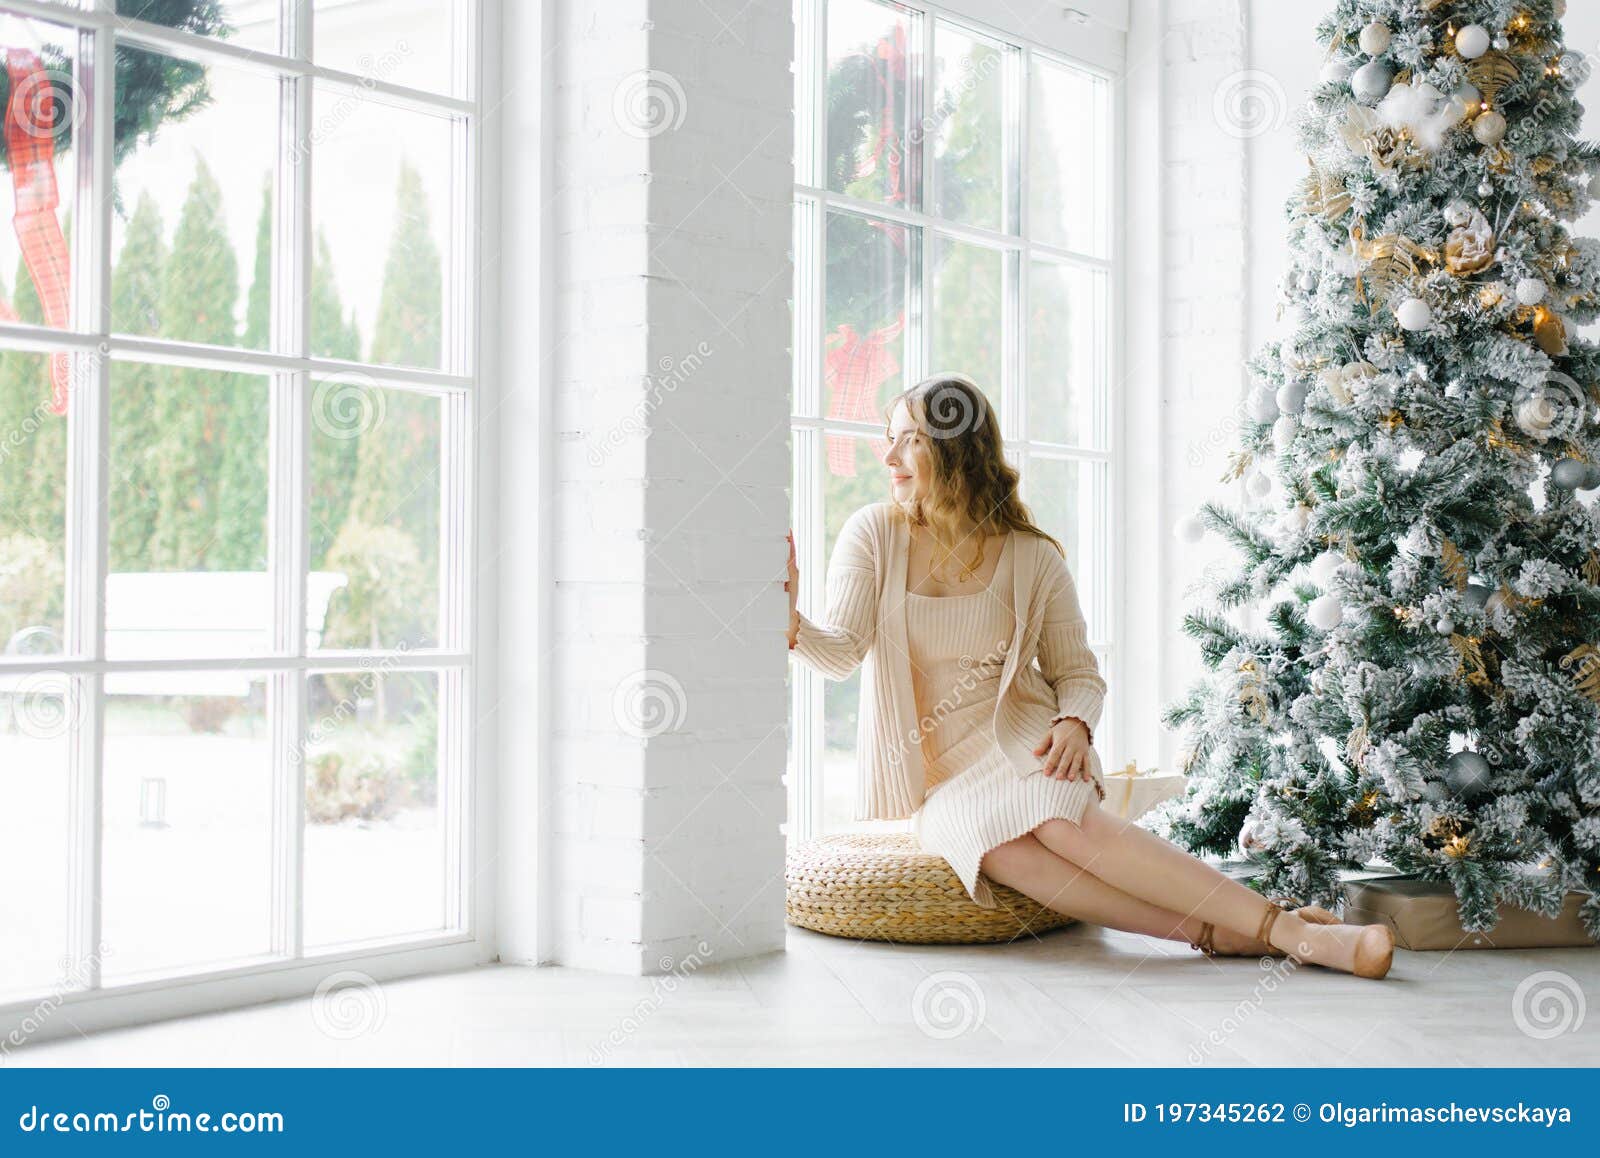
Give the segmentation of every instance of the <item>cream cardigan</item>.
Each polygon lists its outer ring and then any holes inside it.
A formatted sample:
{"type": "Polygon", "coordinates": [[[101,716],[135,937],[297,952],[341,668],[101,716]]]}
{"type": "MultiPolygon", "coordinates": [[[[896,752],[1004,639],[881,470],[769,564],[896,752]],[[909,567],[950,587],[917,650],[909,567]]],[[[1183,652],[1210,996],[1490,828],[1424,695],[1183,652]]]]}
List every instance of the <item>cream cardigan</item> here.
{"type": "MultiPolygon", "coordinates": [[[[840,532],[828,569],[826,625],[800,615],[793,654],[829,679],[844,680],[860,665],[863,670],[858,735],[857,819],[898,819],[912,816],[925,798],[925,776],[906,634],[905,598],[910,536],[910,525],[894,503],[880,501],[852,514],[840,532]]],[[[1016,625],[1004,659],[994,719],[996,737],[1019,777],[1038,769],[1043,761],[1031,753],[1045,737],[1020,734],[1028,719],[1019,702],[1026,695],[1058,706],[1054,720],[1077,716],[1094,734],[1107,690],[1087,641],[1087,630],[1069,569],[1053,545],[1032,533],[1013,532],[1012,591],[1007,594],[1016,625]]],[[[1104,782],[1098,758],[1091,747],[1088,765],[1096,781],[1104,782]]]]}

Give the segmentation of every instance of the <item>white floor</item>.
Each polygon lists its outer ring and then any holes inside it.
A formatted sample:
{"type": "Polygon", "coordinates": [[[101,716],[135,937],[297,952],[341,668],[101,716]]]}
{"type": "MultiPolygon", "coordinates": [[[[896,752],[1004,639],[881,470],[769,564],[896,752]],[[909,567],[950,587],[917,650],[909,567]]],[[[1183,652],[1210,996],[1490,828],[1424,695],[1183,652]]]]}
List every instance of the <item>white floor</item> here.
{"type": "Polygon", "coordinates": [[[738,962],[710,963],[653,978],[618,977],[562,968],[493,967],[346,991],[337,1005],[303,999],[24,1047],[4,1064],[28,1066],[459,1065],[1297,1065],[1458,1065],[1567,1066],[1600,1064],[1600,1011],[1586,1011],[1588,996],[1600,994],[1600,950],[1398,952],[1386,981],[1365,981],[1281,960],[1205,959],[1187,947],[1081,925],[1008,946],[918,947],[849,942],[791,928],[787,952],[738,962]]]}

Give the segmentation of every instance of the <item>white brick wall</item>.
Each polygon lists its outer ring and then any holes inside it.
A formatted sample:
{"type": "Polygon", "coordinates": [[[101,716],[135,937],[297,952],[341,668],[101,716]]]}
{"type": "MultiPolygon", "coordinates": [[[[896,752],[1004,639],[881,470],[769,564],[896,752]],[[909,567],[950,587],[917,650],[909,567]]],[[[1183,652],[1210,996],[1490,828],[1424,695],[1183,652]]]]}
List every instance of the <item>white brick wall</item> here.
{"type": "Polygon", "coordinates": [[[1249,142],[1219,123],[1215,96],[1230,77],[1248,68],[1247,0],[1134,0],[1130,33],[1129,237],[1131,266],[1129,311],[1130,391],[1127,437],[1128,559],[1148,560],[1148,566],[1130,570],[1128,650],[1142,661],[1128,666],[1141,686],[1124,688],[1132,754],[1145,766],[1177,767],[1178,737],[1157,727],[1158,714],[1202,671],[1197,650],[1181,631],[1182,615],[1193,605],[1187,588],[1222,553],[1214,539],[1195,547],[1173,541],[1173,526],[1204,497],[1219,496],[1228,453],[1236,443],[1237,407],[1245,389],[1246,327],[1251,286],[1247,274],[1249,142]],[[1151,618],[1138,613],[1146,606],[1157,610],[1151,618]]]}
{"type": "Polygon", "coordinates": [[[660,970],[704,941],[718,960],[781,948],[787,651],[782,644],[785,604],[781,583],[789,502],[788,424],[793,32],[788,0],[561,0],[547,57],[554,70],[554,359],[550,375],[557,440],[551,512],[555,583],[547,822],[547,960],[632,973],[660,970]]]}

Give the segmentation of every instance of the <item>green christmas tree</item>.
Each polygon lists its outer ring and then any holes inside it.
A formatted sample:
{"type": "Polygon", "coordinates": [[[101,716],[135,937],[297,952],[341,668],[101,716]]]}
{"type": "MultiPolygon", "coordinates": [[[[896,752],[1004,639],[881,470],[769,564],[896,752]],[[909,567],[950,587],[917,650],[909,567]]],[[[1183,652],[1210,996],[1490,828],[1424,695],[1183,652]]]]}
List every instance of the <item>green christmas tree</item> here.
{"type": "Polygon", "coordinates": [[[1193,850],[1246,856],[1262,888],[1333,901],[1339,868],[1377,862],[1453,884],[1467,929],[1492,928],[1501,901],[1553,916],[1569,889],[1590,893],[1581,912],[1591,934],[1600,927],[1600,517],[1575,492],[1599,487],[1600,348],[1571,334],[1600,313],[1600,245],[1572,238],[1566,224],[1588,211],[1600,150],[1575,138],[1582,112],[1572,93],[1589,66],[1563,43],[1558,0],[1451,0],[1430,4],[1340,0],[1318,31],[1329,60],[1301,128],[1310,176],[1289,207],[1292,264],[1283,290],[1295,327],[1254,359],[1250,420],[1233,472],[1264,505],[1236,508],[1211,502],[1185,533],[1217,532],[1241,554],[1241,566],[1214,584],[1215,601],[1185,620],[1212,672],[1168,717],[1189,728],[1191,788],[1157,812],[1154,826],[1193,850]]]}
{"type": "MultiPolygon", "coordinates": [[[[116,367],[110,421],[112,513],[108,540],[109,566],[113,572],[145,570],[157,520],[159,480],[163,465],[151,459],[151,451],[160,444],[157,416],[162,372],[155,366],[137,362],[119,362],[116,367]]],[[[111,310],[115,328],[134,335],[159,334],[162,278],[167,259],[163,225],[155,200],[146,192],[141,195],[129,222],[113,275],[111,310]]]]}
{"type": "MultiPolygon", "coordinates": [[[[390,645],[399,637],[433,639],[436,598],[428,578],[438,572],[440,403],[428,395],[351,385],[372,421],[363,425],[355,458],[348,513],[329,549],[328,566],[347,572],[352,580],[330,609],[329,645],[369,647],[378,639],[390,645]],[[361,561],[372,552],[389,559],[392,566],[374,567],[361,561]]],[[[430,214],[419,174],[408,164],[402,164],[396,199],[396,220],[385,265],[370,359],[377,362],[438,367],[442,352],[442,263],[430,229],[430,214]]]]}

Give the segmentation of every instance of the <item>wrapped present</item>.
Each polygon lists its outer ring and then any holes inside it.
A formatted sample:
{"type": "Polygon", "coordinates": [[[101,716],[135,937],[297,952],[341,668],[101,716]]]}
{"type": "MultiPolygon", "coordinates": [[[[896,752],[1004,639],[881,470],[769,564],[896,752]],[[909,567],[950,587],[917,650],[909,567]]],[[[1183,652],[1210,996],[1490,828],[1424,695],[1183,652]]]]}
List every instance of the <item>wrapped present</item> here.
{"type": "Polygon", "coordinates": [[[1120,818],[1136,820],[1163,801],[1182,794],[1187,780],[1186,776],[1180,773],[1162,773],[1157,769],[1140,770],[1133,761],[1121,769],[1103,775],[1105,794],[1102,807],[1120,818]]]}
{"type": "Polygon", "coordinates": [[[1342,921],[1352,924],[1387,924],[1393,930],[1397,947],[1417,951],[1469,948],[1529,948],[1593,946],[1596,942],[1586,933],[1578,914],[1587,894],[1569,891],[1560,914],[1554,919],[1503,904],[1499,908],[1499,922],[1490,930],[1470,933],[1462,928],[1455,893],[1447,882],[1422,879],[1414,875],[1396,875],[1344,882],[1345,906],[1342,921]]]}

